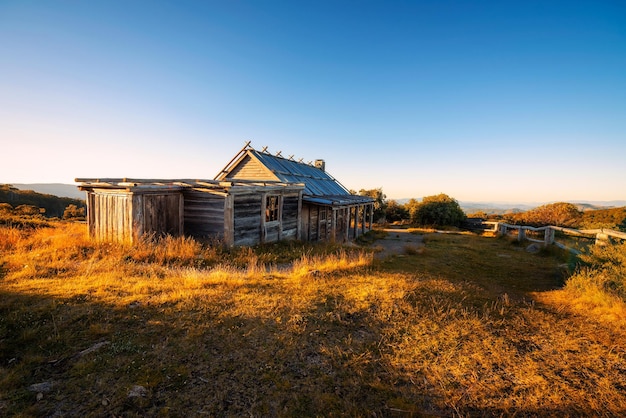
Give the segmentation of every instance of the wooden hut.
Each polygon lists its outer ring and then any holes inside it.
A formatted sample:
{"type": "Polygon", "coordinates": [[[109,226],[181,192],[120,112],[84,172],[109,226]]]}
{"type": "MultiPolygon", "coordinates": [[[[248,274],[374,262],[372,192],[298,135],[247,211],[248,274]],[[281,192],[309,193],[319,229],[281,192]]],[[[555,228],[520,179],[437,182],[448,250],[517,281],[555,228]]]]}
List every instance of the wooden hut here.
{"type": "Polygon", "coordinates": [[[374,199],[369,197],[353,195],[325,170],[325,162],[317,159],[312,165],[278,155],[272,155],[267,152],[255,150],[248,143],[224,168],[214,179],[221,181],[274,181],[288,183],[300,183],[304,185],[300,218],[300,239],[308,241],[348,241],[372,229],[374,199]]]}
{"type": "Polygon", "coordinates": [[[172,179],[168,180],[140,179],[76,179],[80,189],[87,192],[88,223],[90,235],[100,240],[133,242],[147,235],[185,235],[201,238],[218,239],[229,245],[252,245],[288,239],[300,239],[308,241],[346,241],[355,238],[371,229],[373,221],[373,198],[353,195],[326,171],[324,161],[318,159],[313,165],[252,149],[248,143],[213,180],[172,179]]]}
{"type": "Polygon", "coordinates": [[[87,192],[88,222],[90,235],[99,240],[132,242],[146,235],[187,235],[199,238],[219,239],[228,245],[251,245],[288,239],[296,239],[300,237],[302,191],[305,185],[285,182],[261,181],[171,180],[119,179],[75,179],[80,183],[79,188],[87,192]]]}
{"type": "Polygon", "coordinates": [[[160,235],[169,234],[175,236],[181,235],[183,231],[184,220],[183,215],[183,200],[180,186],[170,183],[138,182],[125,179],[112,180],[76,179],[80,183],[79,188],[87,192],[87,218],[90,236],[99,240],[123,242],[133,242],[145,235],[160,235]]]}

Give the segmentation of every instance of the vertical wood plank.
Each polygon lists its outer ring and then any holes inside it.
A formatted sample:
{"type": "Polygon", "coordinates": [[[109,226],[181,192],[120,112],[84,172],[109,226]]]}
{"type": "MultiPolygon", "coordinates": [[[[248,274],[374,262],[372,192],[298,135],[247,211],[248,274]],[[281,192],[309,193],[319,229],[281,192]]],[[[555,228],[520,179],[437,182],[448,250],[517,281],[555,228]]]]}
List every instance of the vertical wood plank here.
{"type": "Polygon", "coordinates": [[[343,241],[345,242],[349,240],[349,234],[350,216],[350,212],[349,208],[345,208],[343,209],[344,215],[344,222],[343,241]]]}
{"type": "Polygon", "coordinates": [[[261,193],[261,205],[260,228],[260,235],[259,239],[261,243],[265,243],[267,238],[266,219],[267,201],[268,193],[261,193]]]}
{"type": "Polygon", "coordinates": [[[233,194],[228,194],[224,200],[224,241],[226,245],[230,246],[234,246],[234,221],[233,198],[233,194]]]}
{"type": "Polygon", "coordinates": [[[333,208],[331,211],[332,216],[331,221],[331,232],[330,239],[333,243],[334,242],[336,241],[337,221],[337,212],[338,211],[333,208]]]}
{"type": "Polygon", "coordinates": [[[183,197],[182,192],[177,193],[178,203],[178,235],[183,235],[184,233],[184,201],[183,197]]]}
{"type": "Polygon", "coordinates": [[[302,233],[302,224],[301,226],[302,219],[302,191],[298,191],[298,201],[297,214],[296,239],[299,240],[303,240],[302,233]]]}

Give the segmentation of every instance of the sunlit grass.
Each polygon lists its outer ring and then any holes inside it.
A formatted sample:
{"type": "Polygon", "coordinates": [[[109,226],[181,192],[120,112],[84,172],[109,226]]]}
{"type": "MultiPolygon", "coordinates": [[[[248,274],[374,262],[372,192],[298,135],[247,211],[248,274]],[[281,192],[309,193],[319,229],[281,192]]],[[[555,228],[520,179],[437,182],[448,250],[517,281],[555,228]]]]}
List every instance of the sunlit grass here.
{"type": "Polygon", "coordinates": [[[552,300],[557,301],[572,312],[583,315],[588,315],[610,326],[621,326],[626,319],[626,243],[621,245],[591,246],[580,257],[585,264],[579,268],[569,277],[563,290],[544,296],[552,300]]]}
{"type": "MultiPolygon", "coordinates": [[[[216,416],[391,416],[619,416],[626,408],[623,384],[626,374],[626,344],[619,327],[626,320],[621,314],[612,316],[613,326],[605,326],[594,315],[572,314],[564,307],[576,305],[567,297],[556,300],[563,292],[562,261],[550,253],[532,254],[506,240],[464,235],[431,233],[425,236],[425,249],[374,261],[371,249],[294,243],[233,249],[199,243],[189,238],[167,238],[129,246],[94,242],[87,237],[85,224],[57,224],[41,229],[0,228],[0,412],[6,415],[39,416],[176,416],[185,414],[216,416]],[[52,391],[28,391],[30,385],[52,381],[52,391]],[[146,392],[136,398],[127,395],[137,384],[146,392]]],[[[618,312],[616,305],[605,305],[605,311],[618,312]]]]}

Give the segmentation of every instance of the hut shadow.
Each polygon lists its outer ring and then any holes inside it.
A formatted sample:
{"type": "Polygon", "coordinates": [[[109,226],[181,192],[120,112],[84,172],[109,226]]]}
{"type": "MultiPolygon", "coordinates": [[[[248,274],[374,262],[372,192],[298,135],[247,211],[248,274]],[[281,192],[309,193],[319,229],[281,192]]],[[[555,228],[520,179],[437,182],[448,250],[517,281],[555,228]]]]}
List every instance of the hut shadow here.
{"type": "MultiPolygon", "coordinates": [[[[137,303],[121,306],[102,303],[85,294],[63,299],[4,291],[0,293],[2,321],[2,337],[0,341],[0,358],[2,369],[0,409],[11,415],[58,416],[155,416],[159,415],[260,416],[314,416],[327,414],[393,416],[452,415],[456,412],[448,407],[435,390],[411,383],[412,376],[400,366],[389,361],[388,320],[383,319],[377,304],[357,309],[341,294],[330,293],[317,297],[304,309],[279,308],[269,311],[237,312],[210,305],[200,300],[186,305],[137,303]]],[[[482,409],[462,411],[470,415],[498,415],[507,411],[482,409]]],[[[222,295],[220,307],[235,305],[235,291],[222,295]]],[[[528,415],[559,414],[558,410],[528,411],[528,415]]],[[[258,293],[258,284],[238,289],[258,293]]]]}

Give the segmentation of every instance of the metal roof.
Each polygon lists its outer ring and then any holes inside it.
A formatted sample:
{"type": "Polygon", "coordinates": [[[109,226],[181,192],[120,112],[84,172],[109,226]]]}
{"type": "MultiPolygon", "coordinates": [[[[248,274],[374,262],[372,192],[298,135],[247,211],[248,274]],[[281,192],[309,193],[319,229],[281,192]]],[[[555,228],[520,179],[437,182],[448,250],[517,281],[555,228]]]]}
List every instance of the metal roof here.
{"type": "Polygon", "coordinates": [[[303,192],[304,200],[314,203],[331,205],[336,204],[354,204],[372,202],[372,198],[365,196],[353,195],[333,177],[325,171],[312,165],[258,151],[253,149],[248,149],[247,152],[259,160],[262,164],[282,181],[292,183],[302,183],[306,186],[303,192]]]}
{"type": "Polygon", "coordinates": [[[373,202],[373,199],[365,196],[355,195],[326,196],[311,196],[303,195],[303,201],[316,204],[323,205],[330,205],[341,206],[345,205],[348,206],[357,204],[368,203],[373,202]]]}
{"type": "Polygon", "coordinates": [[[353,195],[337,180],[324,170],[313,165],[280,156],[265,152],[266,147],[260,152],[250,146],[250,140],[244,146],[218,174],[214,179],[221,180],[232,180],[229,176],[237,166],[243,162],[246,157],[257,161],[276,177],[279,182],[304,184],[303,201],[325,205],[353,205],[374,202],[372,198],[365,196],[353,195]]]}

